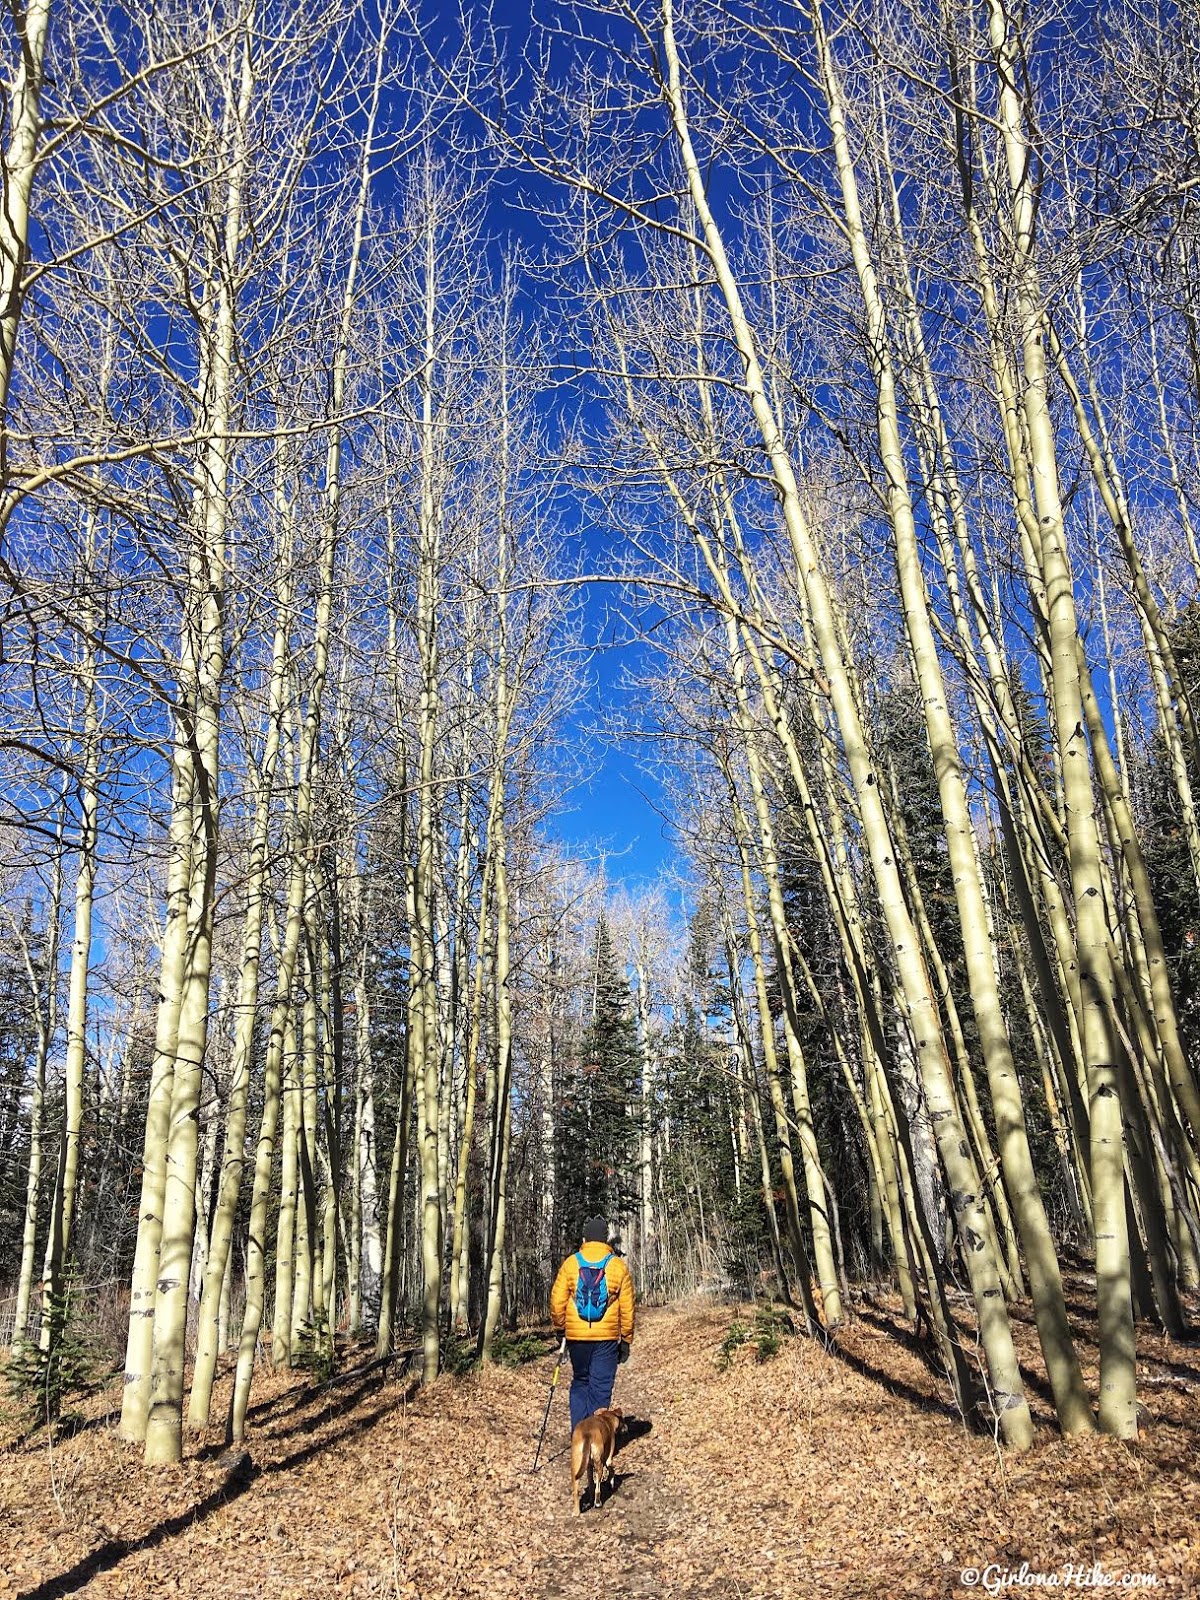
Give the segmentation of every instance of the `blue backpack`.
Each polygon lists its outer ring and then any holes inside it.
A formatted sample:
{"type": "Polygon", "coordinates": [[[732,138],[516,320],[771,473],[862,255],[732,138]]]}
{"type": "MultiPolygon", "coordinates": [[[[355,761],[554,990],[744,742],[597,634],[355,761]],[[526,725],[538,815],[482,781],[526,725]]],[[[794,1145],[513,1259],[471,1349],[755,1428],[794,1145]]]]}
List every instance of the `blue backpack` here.
{"type": "Polygon", "coordinates": [[[581,1252],[576,1252],[576,1259],[579,1265],[579,1273],[575,1294],[575,1306],[580,1319],[589,1324],[601,1321],[607,1312],[609,1304],[608,1290],[605,1269],[614,1256],[612,1251],[596,1264],[586,1261],[581,1252]]]}

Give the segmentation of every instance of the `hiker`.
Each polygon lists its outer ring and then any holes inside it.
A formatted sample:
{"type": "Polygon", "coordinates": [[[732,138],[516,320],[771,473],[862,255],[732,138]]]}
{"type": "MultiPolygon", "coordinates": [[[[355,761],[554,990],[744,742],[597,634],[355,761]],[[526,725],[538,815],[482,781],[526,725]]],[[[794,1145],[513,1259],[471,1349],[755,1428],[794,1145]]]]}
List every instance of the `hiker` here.
{"type": "Polygon", "coordinates": [[[554,1328],[565,1335],[573,1373],[570,1391],[570,1416],[572,1432],[582,1420],[610,1404],[618,1364],[627,1359],[634,1331],[635,1298],[632,1277],[624,1261],[608,1243],[608,1225],[603,1217],[589,1217],[583,1225],[581,1249],[567,1257],[560,1267],[551,1292],[550,1311],[554,1328]]]}

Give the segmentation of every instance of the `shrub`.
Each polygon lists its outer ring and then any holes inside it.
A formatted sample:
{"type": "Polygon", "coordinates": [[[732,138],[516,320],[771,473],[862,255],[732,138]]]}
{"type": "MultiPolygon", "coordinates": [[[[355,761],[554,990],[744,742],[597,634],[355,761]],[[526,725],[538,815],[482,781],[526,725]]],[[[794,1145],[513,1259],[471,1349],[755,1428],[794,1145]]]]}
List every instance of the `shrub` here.
{"type": "Polygon", "coordinates": [[[297,1331],[292,1357],[292,1365],[310,1372],[315,1382],[321,1384],[328,1382],[335,1375],[337,1368],[336,1344],[329,1331],[328,1319],[323,1317],[318,1323],[306,1321],[297,1331]]]}
{"type": "Polygon", "coordinates": [[[720,1370],[727,1370],[731,1363],[734,1351],[748,1342],[751,1336],[750,1331],[740,1320],[735,1319],[731,1324],[718,1350],[717,1363],[720,1370]]]}
{"type": "Polygon", "coordinates": [[[56,1423],[61,1418],[63,1401],[69,1394],[94,1389],[106,1366],[105,1353],[99,1346],[90,1319],[85,1315],[81,1285],[74,1279],[68,1279],[60,1299],[49,1303],[49,1340],[44,1348],[40,1340],[21,1345],[10,1357],[4,1374],[13,1397],[32,1412],[36,1422],[56,1423]]]}
{"type": "Polygon", "coordinates": [[[727,1370],[737,1349],[744,1346],[753,1346],[757,1362],[764,1362],[779,1353],[784,1335],[794,1332],[793,1325],[787,1313],[767,1303],[760,1303],[756,1308],[752,1327],[736,1318],[731,1324],[718,1350],[717,1363],[720,1370],[727,1370]]]}
{"type": "Polygon", "coordinates": [[[494,1361],[505,1366],[514,1367],[540,1359],[546,1355],[545,1341],[535,1333],[509,1333],[498,1329],[493,1338],[492,1355],[494,1361]]]}

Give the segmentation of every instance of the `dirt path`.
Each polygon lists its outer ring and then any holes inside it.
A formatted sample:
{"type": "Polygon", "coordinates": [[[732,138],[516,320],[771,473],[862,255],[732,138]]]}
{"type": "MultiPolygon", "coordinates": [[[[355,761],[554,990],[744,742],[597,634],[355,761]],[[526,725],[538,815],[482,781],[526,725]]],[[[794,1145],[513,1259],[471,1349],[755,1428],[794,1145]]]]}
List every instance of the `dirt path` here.
{"type": "MultiPolygon", "coordinates": [[[[682,1538],[706,1519],[692,1498],[702,1481],[694,1463],[681,1458],[671,1394],[672,1357],[680,1332],[673,1323],[651,1314],[644,1318],[630,1361],[619,1372],[613,1400],[626,1414],[631,1435],[616,1457],[617,1480],[598,1509],[576,1516],[571,1495],[566,1440],[566,1393],[557,1401],[551,1424],[561,1436],[537,1493],[547,1504],[547,1523],[556,1547],[537,1565],[538,1591],[549,1598],[579,1594],[578,1564],[581,1548],[594,1549],[621,1573],[620,1586],[630,1598],[681,1592],[677,1557],[682,1538]]],[[[731,1593],[729,1573],[716,1570],[691,1583],[690,1594],[731,1593]]]]}

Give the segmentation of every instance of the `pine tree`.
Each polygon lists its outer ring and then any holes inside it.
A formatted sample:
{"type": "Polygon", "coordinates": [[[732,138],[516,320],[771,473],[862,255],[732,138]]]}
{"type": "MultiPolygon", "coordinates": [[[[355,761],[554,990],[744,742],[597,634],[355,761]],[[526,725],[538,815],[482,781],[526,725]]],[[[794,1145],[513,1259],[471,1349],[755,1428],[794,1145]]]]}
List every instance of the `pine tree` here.
{"type": "MultiPolygon", "coordinates": [[[[1200,1046],[1200,894],[1191,866],[1178,793],[1172,777],[1170,762],[1161,736],[1155,733],[1145,768],[1145,851],[1171,971],[1181,1033],[1190,1055],[1200,1046]]],[[[1170,629],[1170,643],[1192,704],[1200,707],[1200,603],[1193,601],[1183,610],[1170,629]]],[[[1189,776],[1194,792],[1200,790],[1200,774],[1189,761],[1189,776]]]]}
{"type": "Polygon", "coordinates": [[[642,1063],[628,984],[617,963],[606,919],[602,915],[597,925],[593,974],[592,1021],[582,1036],[578,1069],[568,1077],[557,1127],[556,1171],[559,1187],[557,1214],[561,1240],[568,1247],[580,1238],[585,1217],[602,1214],[618,1232],[623,1218],[634,1216],[637,1206],[638,1100],[642,1063]]]}

